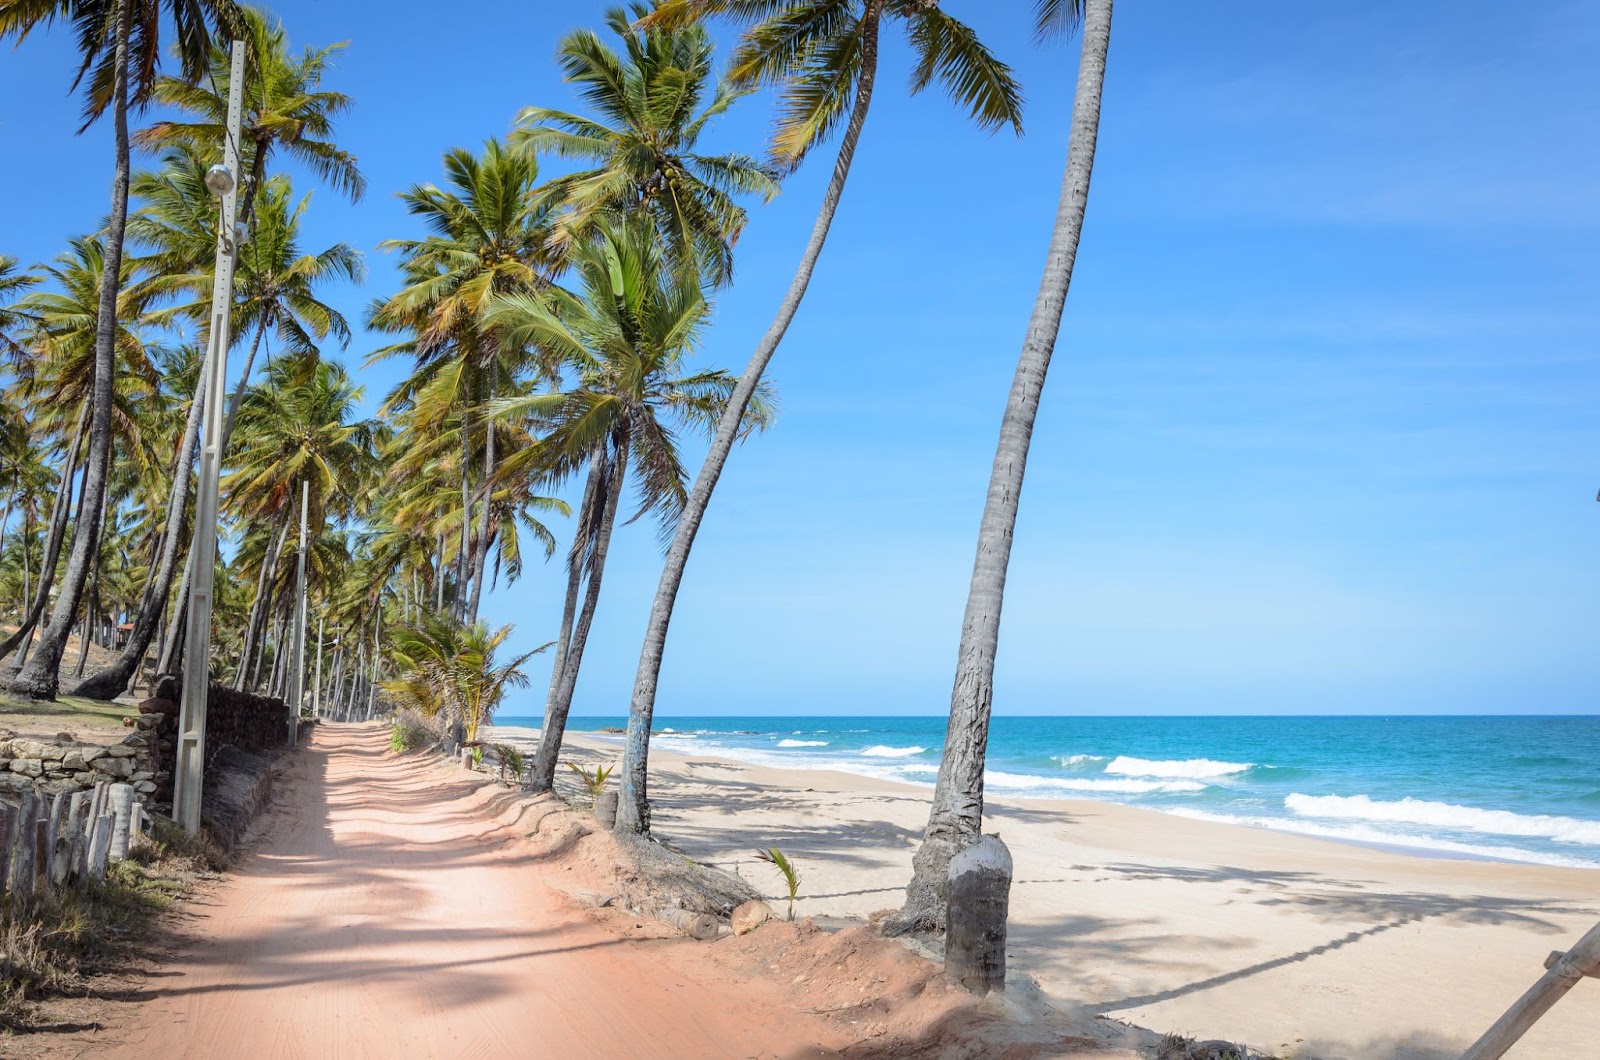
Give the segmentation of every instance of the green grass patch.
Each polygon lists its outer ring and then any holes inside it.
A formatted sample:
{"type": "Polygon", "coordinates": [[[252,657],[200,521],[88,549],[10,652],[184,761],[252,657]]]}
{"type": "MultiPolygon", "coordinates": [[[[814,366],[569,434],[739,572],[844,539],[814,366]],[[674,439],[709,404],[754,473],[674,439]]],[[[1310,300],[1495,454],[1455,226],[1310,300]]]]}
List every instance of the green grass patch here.
{"type": "Polygon", "coordinates": [[[54,702],[44,702],[0,695],[0,719],[13,716],[30,724],[40,723],[53,719],[66,723],[73,723],[110,729],[122,727],[122,718],[137,714],[137,708],[126,704],[102,702],[81,697],[63,696],[54,702]]]}

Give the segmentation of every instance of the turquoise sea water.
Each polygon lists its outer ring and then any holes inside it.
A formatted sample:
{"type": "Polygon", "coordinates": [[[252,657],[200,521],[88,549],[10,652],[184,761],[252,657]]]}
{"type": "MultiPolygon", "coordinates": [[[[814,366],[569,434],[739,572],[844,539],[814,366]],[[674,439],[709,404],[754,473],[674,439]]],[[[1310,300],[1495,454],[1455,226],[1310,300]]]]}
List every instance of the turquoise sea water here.
{"type": "MultiPolygon", "coordinates": [[[[1600,868],[1600,717],[1401,717],[997,717],[992,724],[986,785],[991,794],[1015,798],[1098,798],[1180,814],[1440,854],[1600,868]]],[[[935,779],[945,722],[941,717],[675,717],[661,720],[654,747],[790,768],[823,768],[928,785],[935,779]]],[[[624,718],[572,718],[573,732],[624,725],[624,718]]],[[[539,726],[539,718],[497,717],[497,724],[539,726]]]]}

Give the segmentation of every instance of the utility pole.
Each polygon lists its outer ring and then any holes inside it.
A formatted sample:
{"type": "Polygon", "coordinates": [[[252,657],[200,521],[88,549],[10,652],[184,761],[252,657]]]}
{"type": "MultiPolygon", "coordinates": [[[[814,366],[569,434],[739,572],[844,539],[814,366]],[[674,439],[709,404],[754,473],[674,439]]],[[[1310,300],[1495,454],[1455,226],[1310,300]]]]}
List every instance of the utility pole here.
{"type": "Polygon", "coordinates": [[[232,41],[224,162],[206,172],[206,185],[221,198],[211,311],[209,367],[204,378],[203,433],[190,560],[194,570],[188,604],[173,811],[178,823],[188,832],[197,833],[200,827],[210,658],[219,481],[223,442],[223,407],[230,333],[233,282],[238,236],[236,231],[240,166],[239,149],[245,57],[243,41],[232,41]]]}
{"type": "Polygon", "coordinates": [[[302,494],[300,510],[300,541],[297,568],[297,591],[298,595],[294,642],[294,665],[289,728],[289,746],[297,746],[300,713],[302,709],[304,697],[306,631],[307,607],[307,542],[308,528],[309,478],[302,480],[302,494]]]}

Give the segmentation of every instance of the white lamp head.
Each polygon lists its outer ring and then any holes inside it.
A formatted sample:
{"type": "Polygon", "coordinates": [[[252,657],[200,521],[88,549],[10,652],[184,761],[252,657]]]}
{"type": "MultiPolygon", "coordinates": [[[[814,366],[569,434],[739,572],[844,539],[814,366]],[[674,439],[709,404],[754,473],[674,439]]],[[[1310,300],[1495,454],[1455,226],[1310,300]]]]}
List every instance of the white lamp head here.
{"type": "Polygon", "coordinates": [[[217,164],[210,167],[206,172],[205,181],[209,189],[219,197],[224,196],[233,191],[235,184],[234,175],[227,165],[217,164]]]}

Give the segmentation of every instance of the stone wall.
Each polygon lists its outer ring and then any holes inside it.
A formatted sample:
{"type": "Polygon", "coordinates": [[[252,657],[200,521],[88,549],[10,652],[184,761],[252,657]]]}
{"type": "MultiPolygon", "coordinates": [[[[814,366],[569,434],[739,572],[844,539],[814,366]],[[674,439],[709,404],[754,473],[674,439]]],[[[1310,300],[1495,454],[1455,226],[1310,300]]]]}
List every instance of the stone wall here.
{"type": "MultiPolygon", "coordinates": [[[[224,747],[231,746],[260,753],[287,743],[289,708],[283,699],[256,695],[213,684],[209,687],[206,728],[207,768],[224,747]]],[[[176,767],[176,743],[179,689],[175,680],[165,679],[157,684],[156,696],[139,704],[140,716],[133,721],[144,737],[142,744],[154,753],[152,773],[157,784],[153,797],[157,802],[170,806],[172,794],[172,777],[176,767]]]]}
{"type": "MultiPolygon", "coordinates": [[[[30,790],[50,795],[91,789],[103,780],[130,782],[139,795],[154,799],[163,784],[151,744],[142,731],[130,735],[121,743],[112,745],[88,744],[61,737],[49,742],[18,738],[0,740],[0,791],[18,793],[30,790]]],[[[170,788],[169,772],[164,782],[170,788]]]]}
{"type": "MultiPolygon", "coordinates": [[[[51,742],[20,738],[0,739],[0,794],[18,794],[30,790],[49,795],[90,789],[105,780],[129,782],[147,803],[170,807],[176,758],[178,711],[176,682],[163,682],[157,688],[158,696],[141,702],[138,716],[123,719],[132,730],[119,743],[101,744],[82,743],[63,733],[51,742]]],[[[207,767],[225,746],[260,753],[286,744],[289,709],[283,700],[240,692],[212,684],[207,704],[207,767]]]]}

